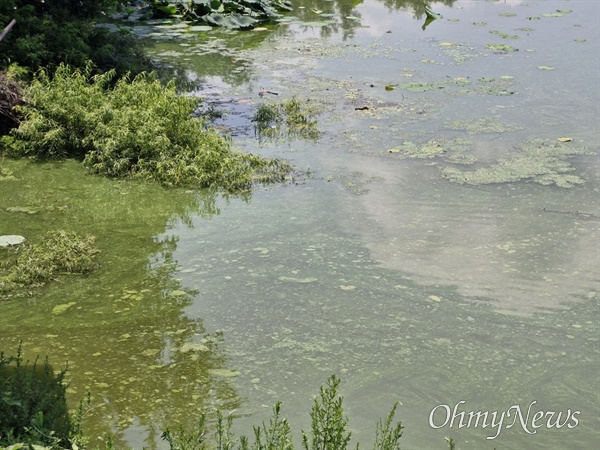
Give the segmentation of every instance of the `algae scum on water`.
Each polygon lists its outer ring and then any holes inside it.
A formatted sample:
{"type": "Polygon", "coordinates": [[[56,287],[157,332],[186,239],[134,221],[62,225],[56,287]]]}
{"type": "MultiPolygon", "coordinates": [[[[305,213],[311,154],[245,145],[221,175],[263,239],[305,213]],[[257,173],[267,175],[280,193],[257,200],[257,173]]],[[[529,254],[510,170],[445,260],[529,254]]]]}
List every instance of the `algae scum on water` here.
{"type": "Polygon", "coordinates": [[[512,182],[528,180],[544,185],[554,184],[559,187],[569,188],[585,182],[580,176],[573,174],[575,168],[568,160],[577,155],[593,155],[594,153],[572,143],[555,142],[539,139],[535,139],[523,143],[520,148],[500,159],[497,163],[470,171],[462,170],[456,167],[445,167],[442,172],[445,178],[457,183],[477,185],[512,182]]]}
{"type": "MultiPolygon", "coordinates": [[[[593,283],[595,224],[587,212],[598,183],[582,165],[595,148],[589,109],[575,90],[590,83],[570,84],[568,96],[556,78],[568,73],[587,77],[586,58],[547,58],[548,48],[529,53],[543,29],[524,31],[522,15],[497,18],[503,2],[475,2],[494,14],[471,17],[456,43],[460,25],[449,21],[468,12],[445,5],[444,16],[414,35],[402,20],[385,22],[391,12],[375,2],[351,6],[335,18],[345,35],[336,41],[333,24],[273,26],[257,33],[160,25],[167,40],[153,44],[165,64],[189,63],[189,75],[242,107],[224,114],[251,132],[231,134],[241,148],[314,168],[301,182],[257,190],[251,198],[224,200],[202,190],[164,189],[155,184],[88,176],[74,161],[51,165],[9,160],[0,169],[5,195],[0,197],[0,234],[20,234],[37,243],[49,229],[67,229],[96,236],[98,268],[85,276],[65,276],[36,293],[36,298],[1,301],[2,346],[14,349],[21,335],[28,336],[27,351],[70,361],[70,399],[74,406],[90,388],[95,406],[85,424],[90,436],[113,436],[117,448],[160,448],[160,429],[182,425],[192,427],[196,410],[220,408],[237,411],[241,436],[264,417],[265,407],[283,399],[294,427],[307,430],[311,395],[326,375],[341,374],[355,438],[362,441],[372,438],[372,426],[387,402],[403,401],[399,412],[407,431],[401,442],[407,448],[439,448],[445,434],[456,438],[461,448],[522,448],[525,440],[541,446],[571,448],[598,436],[587,419],[575,430],[541,430],[535,437],[514,431],[488,446],[483,429],[432,429],[425,424],[434,399],[451,399],[460,393],[475,408],[496,409],[534,398],[554,409],[586,408],[585,417],[597,417],[594,347],[597,343],[597,290],[593,283]],[[492,43],[518,45],[520,52],[485,48],[492,43]],[[470,23],[483,17],[490,21],[490,31],[470,23]],[[499,186],[471,188],[496,182],[499,186]]],[[[303,2],[302,19],[328,19],[303,2]]],[[[559,23],[567,18],[540,19],[559,23]]],[[[593,44],[571,44],[583,49],[593,44]]]]}

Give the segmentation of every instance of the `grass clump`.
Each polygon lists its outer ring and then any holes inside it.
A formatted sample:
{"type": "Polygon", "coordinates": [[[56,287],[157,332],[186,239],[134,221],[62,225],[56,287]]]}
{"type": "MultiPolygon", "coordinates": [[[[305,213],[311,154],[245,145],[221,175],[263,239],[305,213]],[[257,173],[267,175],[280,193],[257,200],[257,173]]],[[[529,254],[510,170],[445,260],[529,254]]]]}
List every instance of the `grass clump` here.
{"type": "Polygon", "coordinates": [[[0,263],[0,294],[6,294],[21,289],[29,290],[43,286],[49,281],[64,273],[88,273],[94,266],[94,255],[99,252],[95,246],[94,237],[90,235],[82,237],[75,233],[59,230],[47,233],[43,241],[39,243],[25,243],[18,247],[16,252],[0,263]]]}
{"type": "Polygon", "coordinates": [[[299,138],[312,141],[316,141],[319,137],[320,133],[317,125],[317,121],[314,118],[315,112],[308,106],[295,97],[283,102],[267,102],[260,104],[252,120],[256,123],[256,130],[259,138],[279,139],[284,138],[290,139],[299,138]]]}
{"type": "Polygon", "coordinates": [[[178,94],[173,81],[163,86],[154,73],[142,73],[132,79],[123,77],[115,81],[115,70],[92,76],[92,65],[82,70],[60,65],[52,77],[44,70],[38,72],[24,93],[25,104],[19,109],[24,118],[11,136],[3,139],[5,153],[14,156],[31,156],[56,158],[73,157],[83,159],[83,165],[92,172],[115,177],[155,180],[166,186],[183,186],[223,188],[229,191],[247,190],[253,183],[282,181],[292,168],[283,162],[240,152],[232,148],[231,141],[214,130],[207,128],[203,119],[192,117],[198,100],[178,94]]]}

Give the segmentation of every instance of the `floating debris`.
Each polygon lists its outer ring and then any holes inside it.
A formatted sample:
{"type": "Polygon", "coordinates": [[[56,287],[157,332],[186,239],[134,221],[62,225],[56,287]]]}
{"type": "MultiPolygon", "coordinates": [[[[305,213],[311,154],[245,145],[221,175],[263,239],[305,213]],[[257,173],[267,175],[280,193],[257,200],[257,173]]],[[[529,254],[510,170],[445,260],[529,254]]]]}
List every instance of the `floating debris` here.
{"type": "Polygon", "coordinates": [[[0,237],[0,247],[9,247],[18,245],[24,242],[26,239],[25,237],[18,235],[3,235],[1,236],[0,237]]]}
{"type": "Polygon", "coordinates": [[[52,309],[52,313],[57,315],[63,313],[67,310],[71,308],[72,306],[76,305],[76,302],[69,302],[69,303],[57,305],[52,309]]]}

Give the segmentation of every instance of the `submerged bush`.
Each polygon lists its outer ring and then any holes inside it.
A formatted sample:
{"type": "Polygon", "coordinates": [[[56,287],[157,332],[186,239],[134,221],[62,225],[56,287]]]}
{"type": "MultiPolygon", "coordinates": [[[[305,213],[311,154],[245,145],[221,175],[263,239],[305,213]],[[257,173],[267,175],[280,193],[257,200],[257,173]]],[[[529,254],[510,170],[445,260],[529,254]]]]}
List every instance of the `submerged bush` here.
{"type": "Polygon", "coordinates": [[[314,108],[294,97],[290,99],[282,102],[268,101],[261,104],[254,115],[253,120],[256,124],[256,130],[259,138],[276,139],[286,139],[299,138],[312,141],[317,140],[320,134],[317,124],[317,122],[314,118],[315,114],[314,108]]]}
{"type": "Polygon", "coordinates": [[[94,267],[94,255],[99,252],[94,244],[94,237],[90,235],[84,237],[60,230],[47,233],[42,242],[38,243],[25,243],[18,247],[16,253],[4,261],[0,263],[0,293],[6,293],[21,289],[30,289],[40,287],[63,273],[87,273],[94,267]]]}
{"type": "Polygon", "coordinates": [[[54,445],[67,443],[71,431],[72,425],[67,406],[66,397],[66,386],[64,379],[66,368],[56,374],[46,358],[42,365],[37,358],[33,363],[23,361],[20,347],[16,356],[6,356],[0,352],[0,445],[6,445],[17,442],[54,445]]]}
{"type": "Polygon", "coordinates": [[[25,103],[20,109],[24,117],[18,129],[13,130],[14,142],[5,142],[5,152],[12,155],[33,155],[41,157],[74,157],[82,159],[84,166],[93,172],[115,177],[126,177],[155,180],[167,186],[221,187],[231,191],[248,189],[254,182],[282,181],[290,169],[289,165],[275,159],[267,159],[233,150],[229,139],[206,127],[203,119],[192,117],[198,100],[178,94],[173,81],[163,87],[153,73],[139,75],[131,80],[127,77],[121,78],[111,87],[115,75],[114,71],[92,76],[91,64],[83,71],[62,64],[51,78],[44,70],[39,72],[24,94],[25,103]]]}

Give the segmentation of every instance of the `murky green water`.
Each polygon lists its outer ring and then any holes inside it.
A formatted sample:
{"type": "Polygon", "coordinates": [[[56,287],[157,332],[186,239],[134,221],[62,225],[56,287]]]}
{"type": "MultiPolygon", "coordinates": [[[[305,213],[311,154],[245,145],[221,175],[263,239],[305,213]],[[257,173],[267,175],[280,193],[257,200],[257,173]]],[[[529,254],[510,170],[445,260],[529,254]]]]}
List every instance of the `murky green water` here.
{"type": "Polygon", "coordinates": [[[598,324],[599,237],[598,80],[598,6],[592,2],[450,2],[431,6],[445,17],[421,29],[425,16],[414,18],[409,3],[372,1],[356,4],[315,1],[299,3],[293,14],[305,21],[336,20],[329,26],[282,25],[269,31],[239,33],[217,30],[192,38],[157,43],[152,49],[164,60],[183,62],[202,87],[199,93],[227,112],[217,125],[229,128],[241,149],[285,158],[312,173],[291,185],[259,189],[248,199],[224,199],[209,193],[179,191],[85,175],[76,163],[48,165],[3,161],[19,180],[0,182],[0,234],[23,234],[32,240],[55,227],[95,234],[102,250],[99,269],[87,278],[63,278],[33,298],[6,300],[0,304],[0,348],[11,353],[22,339],[26,355],[48,354],[56,364],[69,360],[73,405],[91,388],[94,408],[86,423],[92,436],[115,432],[120,446],[162,448],[160,429],[188,422],[198,409],[215,406],[237,410],[239,433],[251,434],[250,426],[269,416],[271,406],[280,399],[295,430],[308,429],[312,397],[330,373],[340,375],[353,435],[365,445],[372,439],[376,420],[400,400],[399,416],[405,425],[404,448],[444,448],[443,436],[452,435],[463,449],[597,448],[600,440],[598,324]],[[576,428],[540,429],[530,436],[517,424],[490,441],[496,430],[454,425],[433,430],[428,423],[430,411],[440,404],[453,406],[464,399],[464,411],[505,411],[515,404],[525,410],[535,400],[533,411],[581,411],[576,428]],[[320,110],[321,139],[317,142],[257,142],[250,119],[261,98],[260,87],[279,93],[278,100],[296,95],[320,110]],[[29,207],[35,214],[6,211],[11,206],[29,207]],[[501,52],[485,46],[509,45],[519,51],[501,52]],[[52,313],[54,306],[76,302],[60,314],[52,313]],[[312,12],[334,13],[333,19],[312,12]]]}

